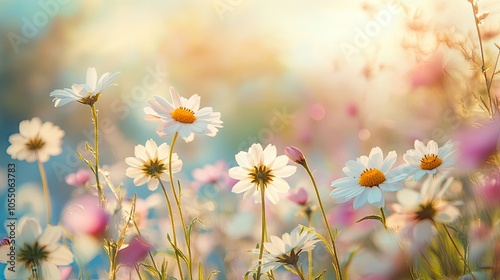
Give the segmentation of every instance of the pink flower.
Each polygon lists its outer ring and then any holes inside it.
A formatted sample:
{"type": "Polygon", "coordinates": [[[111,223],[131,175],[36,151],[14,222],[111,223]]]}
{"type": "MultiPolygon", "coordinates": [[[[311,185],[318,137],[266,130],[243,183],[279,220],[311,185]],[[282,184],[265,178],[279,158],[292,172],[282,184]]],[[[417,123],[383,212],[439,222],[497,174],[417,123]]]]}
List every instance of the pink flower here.
{"type": "Polygon", "coordinates": [[[480,186],[477,188],[479,192],[485,200],[489,205],[494,206],[500,205],[500,177],[497,173],[496,176],[492,174],[486,177],[484,183],[480,186]]]}
{"type": "Polygon", "coordinates": [[[229,177],[228,173],[228,169],[227,165],[225,161],[220,160],[216,162],[216,163],[212,165],[208,164],[202,168],[198,168],[193,170],[192,174],[195,180],[194,187],[198,187],[204,184],[213,184],[222,183],[230,189],[237,181],[229,177]]]}
{"type": "Polygon", "coordinates": [[[141,236],[135,236],[130,242],[127,247],[123,248],[118,251],[118,263],[126,266],[133,267],[135,266],[135,264],[143,260],[148,254],[149,249],[151,245],[148,241],[141,236]]]}
{"type": "Polygon", "coordinates": [[[346,108],[347,115],[352,118],[353,118],[357,117],[359,113],[359,109],[356,103],[352,102],[348,104],[346,108]]]}
{"type": "Polygon", "coordinates": [[[79,169],[76,173],[72,173],[66,176],[66,182],[68,185],[77,186],[84,186],[89,180],[91,176],[91,172],[86,169],[79,169]]]}
{"type": "Polygon", "coordinates": [[[78,197],[72,200],[66,205],[61,218],[61,222],[65,228],[66,228],[73,234],[81,233],[98,237],[103,234],[106,229],[108,223],[109,217],[105,210],[99,206],[99,202],[97,197],[92,195],[83,195],[85,196],[78,197]]]}
{"type": "Polygon", "coordinates": [[[483,124],[479,127],[468,127],[458,132],[456,137],[459,144],[458,152],[459,158],[457,164],[459,168],[465,171],[472,170],[481,166],[492,154],[496,152],[500,142],[500,117],[496,117],[491,122],[483,124]]]}
{"type": "Polygon", "coordinates": [[[2,238],[2,240],[0,242],[0,246],[9,245],[10,245],[10,239],[8,238],[2,238]]]}
{"type": "Polygon", "coordinates": [[[429,87],[440,84],[444,78],[445,75],[443,62],[442,55],[436,54],[426,62],[417,66],[410,71],[410,83],[413,88],[424,87],[429,87]]]}
{"type": "Polygon", "coordinates": [[[290,147],[286,147],[284,152],[287,157],[292,161],[301,165],[305,163],[305,158],[302,152],[297,148],[293,146],[288,146],[290,147]]]}
{"type": "Polygon", "coordinates": [[[303,188],[301,187],[295,192],[288,195],[288,199],[302,206],[306,205],[309,200],[309,197],[307,191],[303,188]]]}

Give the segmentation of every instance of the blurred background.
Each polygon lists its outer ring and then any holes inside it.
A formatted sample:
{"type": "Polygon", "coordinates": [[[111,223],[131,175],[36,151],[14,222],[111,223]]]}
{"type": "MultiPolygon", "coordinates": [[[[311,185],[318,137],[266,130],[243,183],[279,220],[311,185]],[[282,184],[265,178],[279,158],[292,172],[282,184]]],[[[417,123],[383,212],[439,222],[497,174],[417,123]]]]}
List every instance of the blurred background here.
{"type": "MultiPolygon", "coordinates": [[[[29,213],[43,218],[43,194],[36,164],[12,160],[5,150],[9,146],[8,137],[19,132],[19,122],[37,116],[44,121],[51,121],[65,131],[62,154],[51,158],[45,165],[54,206],[53,221],[60,219],[60,212],[76,189],[65,182],[65,176],[85,166],[76,156],[76,151],[83,151],[84,142],[94,143],[89,107],[74,102],[55,109],[49,95],[50,91],[85,82],[86,68],[95,66],[99,76],[106,72],[120,72],[115,86],[105,90],[97,104],[101,125],[101,163],[116,185],[122,183],[129,197],[134,193],[145,199],[152,193],[144,186],[137,188],[125,174],[125,158],[133,155],[134,146],[149,139],[170,144],[171,137],[161,138],[155,134],[155,123],[145,122],[143,109],[151,96],[160,95],[170,100],[168,88],[173,85],[182,96],[201,95],[201,107],[210,107],[221,113],[224,126],[216,137],[196,136],[192,143],[177,142],[175,150],[184,163],[182,174],[176,175],[187,188],[194,184],[193,170],[222,160],[230,167],[235,165],[234,155],[254,143],[273,143],[281,154],[287,145],[297,146],[306,154],[325,198],[331,190],[329,182],[342,176],[342,168],[346,161],[368,153],[373,146],[380,146],[385,153],[395,149],[400,157],[418,139],[425,142],[434,138],[441,146],[467,119],[488,117],[478,107],[473,97],[474,88],[481,85],[478,69],[477,37],[470,3],[464,0],[390,1],[363,0],[349,1],[265,1],[261,0],[157,1],[96,1],[43,0],[30,2],[3,0],[0,6],[0,200],[5,201],[7,163],[15,163],[17,167],[18,214],[29,213]]],[[[481,27],[486,57],[491,62],[496,56],[495,42],[500,43],[500,3],[495,0],[483,0],[479,6],[490,13],[481,27]]],[[[289,182],[293,190],[307,185],[306,173],[301,170],[289,182]]],[[[242,195],[228,194],[233,200],[242,201],[242,195]]],[[[499,94],[498,84],[494,83],[491,89],[499,94]]],[[[276,230],[274,234],[281,235],[283,230],[276,230]]]]}

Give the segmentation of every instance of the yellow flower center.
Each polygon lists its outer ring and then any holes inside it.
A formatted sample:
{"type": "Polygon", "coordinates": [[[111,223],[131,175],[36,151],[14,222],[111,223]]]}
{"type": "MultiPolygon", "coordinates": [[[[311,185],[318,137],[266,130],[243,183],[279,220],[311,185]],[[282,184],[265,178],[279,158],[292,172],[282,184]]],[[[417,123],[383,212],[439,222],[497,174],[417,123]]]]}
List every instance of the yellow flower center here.
{"type": "Polygon", "coordinates": [[[25,147],[29,150],[32,151],[36,151],[42,149],[45,144],[45,143],[38,135],[34,138],[29,139],[27,143],[25,143],[25,147]]]}
{"type": "Polygon", "coordinates": [[[250,172],[249,174],[252,178],[252,183],[257,184],[258,187],[263,186],[261,187],[266,187],[268,183],[272,182],[272,178],[275,176],[271,174],[271,169],[269,169],[264,165],[262,165],[258,167],[254,165],[254,172],[250,172]]]}
{"type": "Polygon", "coordinates": [[[183,107],[178,107],[180,108],[176,108],[171,114],[171,117],[178,122],[182,123],[187,124],[193,123],[196,119],[196,118],[193,111],[187,108],[183,107]]]}
{"type": "Polygon", "coordinates": [[[431,155],[426,155],[421,159],[420,168],[424,170],[431,170],[435,168],[436,168],[442,164],[442,159],[438,157],[438,156],[434,154],[429,154],[431,155]]]}
{"type": "Polygon", "coordinates": [[[165,170],[163,161],[159,161],[158,159],[153,159],[155,160],[150,160],[147,164],[143,165],[142,171],[148,176],[151,177],[155,177],[158,175],[162,174],[165,170]]]}
{"type": "Polygon", "coordinates": [[[359,185],[366,187],[372,187],[377,186],[384,182],[386,179],[384,174],[379,170],[375,168],[371,168],[363,171],[360,176],[358,181],[359,185]]]}

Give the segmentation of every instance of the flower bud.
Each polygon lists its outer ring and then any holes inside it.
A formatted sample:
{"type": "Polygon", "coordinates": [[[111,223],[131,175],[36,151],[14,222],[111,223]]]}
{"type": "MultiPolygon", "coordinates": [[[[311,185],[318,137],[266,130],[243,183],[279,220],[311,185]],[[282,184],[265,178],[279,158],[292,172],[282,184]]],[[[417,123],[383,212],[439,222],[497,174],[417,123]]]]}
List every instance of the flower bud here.
{"type": "Polygon", "coordinates": [[[293,146],[288,146],[290,147],[286,147],[284,152],[287,157],[291,160],[301,165],[305,163],[305,158],[302,152],[297,148],[293,146]]]}

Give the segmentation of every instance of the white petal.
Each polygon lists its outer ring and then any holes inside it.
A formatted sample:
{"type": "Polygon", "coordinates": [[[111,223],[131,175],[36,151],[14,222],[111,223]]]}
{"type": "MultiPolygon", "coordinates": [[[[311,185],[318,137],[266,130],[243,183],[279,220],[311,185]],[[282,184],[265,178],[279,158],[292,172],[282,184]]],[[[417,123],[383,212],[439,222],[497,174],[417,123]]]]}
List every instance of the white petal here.
{"type": "Polygon", "coordinates": [[[368,161],[368,168],[379,168],[382,166],[383,162],[383,155],[382,150],[378,147],[376,147],[371,150],[368,161]]]}
{"type": "Polygon", "coordinates": [[[379,203],[383,198],[381,190],[377,187],[372,187],[368,192],[368,194],[367,199],[368,203],[373,204],[379,203]]]}
{"type": "Polygon", "coordinates": [[[56,265],[45,261],[41,263],[41,270],[43,278],[44,279],[60,279],[60,272],[56,265]]]}
{"type": "Polygon", "coordinates": [[[63,232],[62,228],[58,226],[49,226],[51,227],[47,227],[38,240],[41,245],[46,245],[53,244],[58,242],[62,236],[63,232]]]}
{"type": "Polygon", "coordinates": [[[254,185],[255,184],[251,183],[251,179],[246,179],[238,182],[233,186],[232,191],[234,193],[240,193],[248,190],[254,187],[254,185]]]}
{"type": "Polygon", "coordinates": [[[95,68],[91,67],[90,66],[87,70],[86,83],[88,85],[92,92],[94,92],[96,88],[97,78],[97,73],[95,68]]]}
{"type": "Polygon", "coordinates": [[[47,261],[54,264],[59,266],[72,264],[73,259],[73,255],[71,251],[65,246],[61,245],[57,245],[51,252],[48,257],[47,261]]]}
{"type": "Polygon", "coordinates": [[[268,144],[264,150],[263,153],[263,164],[267,166],[270,166],[272,162],[276,159],[277,153],[277,151],[276,146],[272,145],[273,144],[268,144]]]}
{"type": "Polygon", "coordinates": [[[274,176],[284,178],[288,177],[292,175],[296,172],[297,168],[296,166],[285,166],[277,170],[273,170],[272,173],[274,176]]]}

